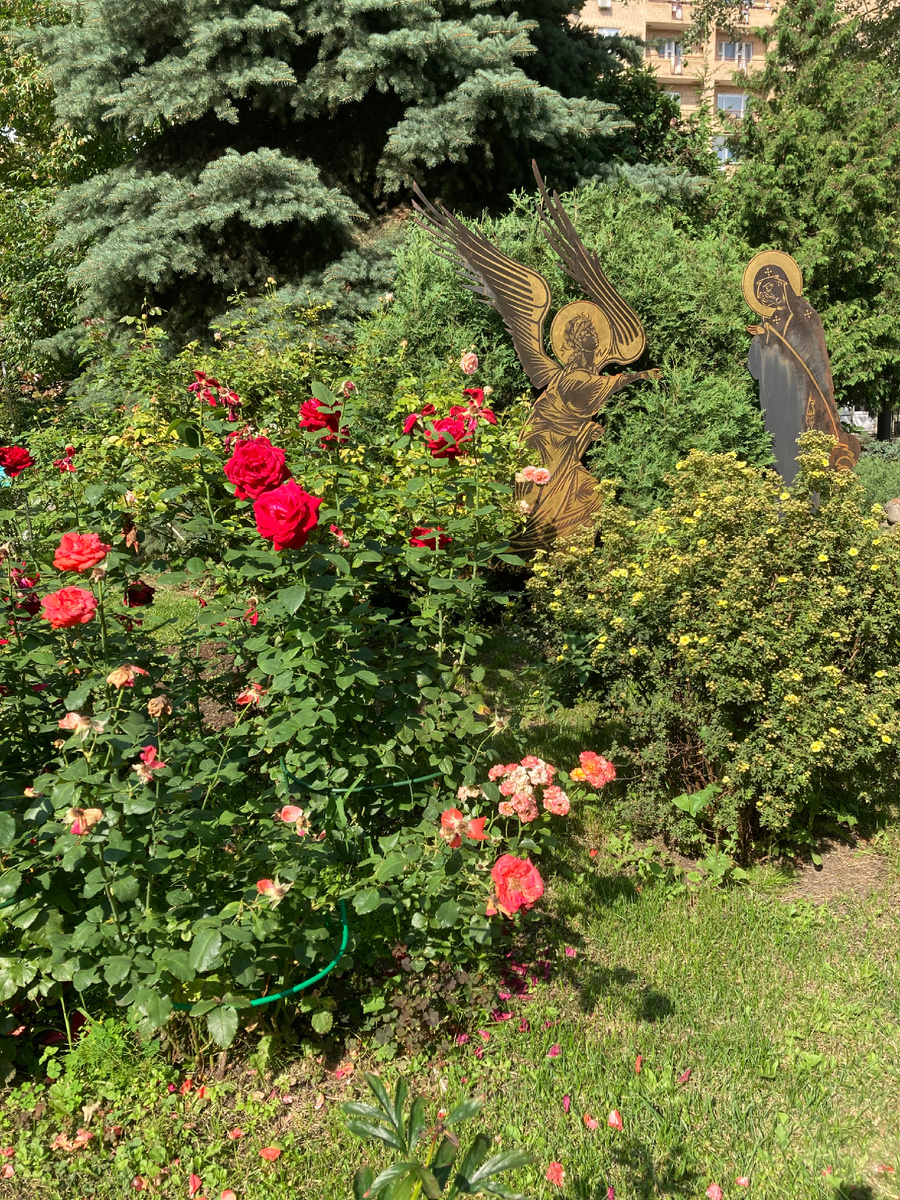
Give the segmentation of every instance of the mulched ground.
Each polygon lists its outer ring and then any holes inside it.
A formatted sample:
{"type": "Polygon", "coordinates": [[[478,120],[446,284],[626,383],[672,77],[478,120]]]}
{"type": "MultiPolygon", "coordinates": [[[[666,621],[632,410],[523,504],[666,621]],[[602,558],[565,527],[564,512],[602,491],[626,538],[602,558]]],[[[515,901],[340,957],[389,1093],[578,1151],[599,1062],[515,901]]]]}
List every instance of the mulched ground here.
{"type": "MultiPolygon", "coordinates": [[[[890,860],[863,839],[850,845],[833,843],[821,849],[822,867],[817,867],[811,862],[804,863],[796,868],[792,886],[783,896],[785,901],[807,900],[816,904],[851,895],[861,899],[874,892],[885,889],[890,877],[890,860]]],[[[889,903],[900,908],[900,889],[890,889],[889,903]]]]}

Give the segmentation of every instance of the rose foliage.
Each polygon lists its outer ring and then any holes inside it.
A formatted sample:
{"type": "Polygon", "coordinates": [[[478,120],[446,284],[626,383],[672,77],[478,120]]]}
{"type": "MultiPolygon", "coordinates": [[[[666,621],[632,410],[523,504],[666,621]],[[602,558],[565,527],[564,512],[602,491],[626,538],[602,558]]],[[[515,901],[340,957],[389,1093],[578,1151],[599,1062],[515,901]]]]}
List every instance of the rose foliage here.
{"type": "MultiPolygon", "coordinates": [[[[196,370],[154,358],[152,336],[142,332],[153,396],[132,406],[132,426],[89,454],[89,430],[31,438],[34,463],[14,478],[3,497],[6,632],[0,650],[0,958],[0,1000],[102,990],[139,1013],[147,1030],[165,1025],[176,1002],[207,1021],[212,1039],[227,1045],[250,998],[289,987],[328,965],[339,943],[338,901],[348,902],[352,942],[332,980],[388,959],[399,942],[418,971],[430,961],[477,955],[498,936],[505,919],[534,905],[543,890],[537,861],[568,801],[557,784],[538,815],[503,817],[484,751],[493,731],[478,655],[484,622],[502,615],[505,597],[491,585],[493,565],[514,561],[505,539],[521,522],[512,497],[515,436],[448,377],[439,389],[410,383],[388,417],[373,418],[359,387],[301,382],[288,371],[247,392],[207,360],[196,370]],[[433,424],[403,434],[403,415],[428,403],[461,425],[455,455],[433,447],[433,424]],[[195,615],[176,630],[160,610],[160,589],[181,588],[195,615]],[[64,445],[76,446],[75,470],[62,472],[54,464],[64,445]],[[153,500],[153,469],[173,481],[153,500]]],[[[330,1029],[334,1002],[324,986],[297,998],[319,1034],[330,1029]]],[[[257,356],[234,353],[235,376],[257,381],[257,356]]]]}

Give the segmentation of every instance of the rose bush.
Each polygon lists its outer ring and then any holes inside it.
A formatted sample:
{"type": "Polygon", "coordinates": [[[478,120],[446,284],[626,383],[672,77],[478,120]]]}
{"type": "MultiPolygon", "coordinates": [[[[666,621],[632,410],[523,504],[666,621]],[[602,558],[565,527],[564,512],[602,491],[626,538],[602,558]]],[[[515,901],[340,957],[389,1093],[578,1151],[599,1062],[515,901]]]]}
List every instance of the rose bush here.
{"type": "MultiPolygon", "coordinates": [[[[458,811],[460,844],[443,836],[448,793],[474,786],[492,717],[478,688],[484,672],[477,659],[485,610],[501,611],[506,597],[492,590],[489,567],[506,559],[503,540],[519,524],[510,489],[514,458],[495,422],[448,380],[418,408],[463,409],[466,456],[434,458],[420,433],[401,432],[410,391],[395,398],[396,415],[371,427],[359,389],[343,388],[343,399],[311,381],[318,414],[341,413],[335,442],[295,418],[261,426],[259,408],[205,365],[180,379],[183,402],[199,408],[153,451],[184,478],[169,499],[176,507],[190,497],[196,542],[211,552],[170,563],[148,557],[126,458],[113,478],[98,481],[86,452],[75,470],[59,473],[49,452],[37,458],[32,487],[14,479],[4,516],[10,551],[4,600],[11,635],[0,649],[0,900],[13,902],[0,910],[0,998],[102,990],[139,1011],[147,1029],[165,1024],[176,1002],[207,1019],[210,1036],[227,1045],[251,996],[290,986],[328,964],[338,943],[337,901],[350,901],[352,942],[339,971],[370,969],[401,939],[415,964],[478,953],[499,934],[491,869],[502,855],[537,858],[547,831],[458,811]],[[191,588],[201,600],[193,627],[173,637],[156,611],[159,588],[191,588]],[[44,489],[52,489],[55,506],[37,538],[27,535],[44,489]],[[80,573],[79,587],[60,587],[68,570],[80,573]]],[[[333,1022],[327,992],[301,998],[317,1033],[333,1022]]]]}

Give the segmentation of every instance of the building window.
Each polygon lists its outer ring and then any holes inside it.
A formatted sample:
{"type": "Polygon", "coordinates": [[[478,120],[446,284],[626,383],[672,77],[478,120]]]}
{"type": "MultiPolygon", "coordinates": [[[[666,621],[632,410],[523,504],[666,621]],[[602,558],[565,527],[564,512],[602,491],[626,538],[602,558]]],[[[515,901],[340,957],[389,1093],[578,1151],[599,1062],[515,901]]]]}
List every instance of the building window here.
{"type": "Polygon", "coordinates": [[[683,18],[682,5],[681,0],[673,0],[671,7],[672,20],[682,20],[683,18]]]}
{"type": "Polygon", "coordinates": [[[743,93],[739,93],[719,92],[716,97],[717,110],[721,113],[725,113],[742,118],[746,112],[747,96],[743,93]]]}
{"type": "Polygon", "coordinates": [[[681,91],[667,91],[663,94],[675,100],[680,106],[683,99],[681,91]]]}
{"type": "Polygon", "coordinates": [[[615,37],[620,36],[621,32],[620,28],[604,27],[599,27],[595,29],[595,33],[599,36],[604,37],[615,37]]]}
{"type": "Polygon", "coordinates": [[[598,0],[598,6],[601,11],[611,12],[612,8],[612,0],[598,0]]]}
{"type": "Polygon", "coordinates": [[[717,41],[717,58],[721,61],[734,62],[738,68],[746,68],[752,59],[753,51],[753,42],[739,42],[717,41]]]}
{"type": "Polygon", "coordinates": [[[737,161],[737,157],[735,153],[728,144],[727,139],[723,136],[717,136],[712,139],[712,145],[720,166],[724,166],[730,163],[737,161]]]}

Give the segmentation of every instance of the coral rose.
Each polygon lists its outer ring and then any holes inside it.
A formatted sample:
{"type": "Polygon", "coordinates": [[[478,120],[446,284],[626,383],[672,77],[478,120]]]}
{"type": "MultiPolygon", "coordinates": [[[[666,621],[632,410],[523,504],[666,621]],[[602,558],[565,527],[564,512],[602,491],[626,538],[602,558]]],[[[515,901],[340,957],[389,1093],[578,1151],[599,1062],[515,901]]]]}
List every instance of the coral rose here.
{"type": "Polygon", "coordinates": [[[13,478],[26,469],[35,465],[35,461],[26,448],[18,446],[2,446],[0,450],[0,466],[7,477],[13,478]]]}
{"type": "Polygon", "coordinates": [[[529,859],[521,859],[507,853],[498,859],[491,872],[491,877],[494,883],[498,909],[506,916],[513,916],[521,907],[529,908],[544,894],[543,882],[539,873],[529,859]]]}
{"type": "Polygon", "coordinates": [[[478,371],[479,361],[477,355],[473,352],[467,352],[462,355],[459,365],[462,372],[469,376],[474,374],[478,371]]]}
{"type": "Polygon", "coordinates": [[[112,546],[102,542],[97,534],[92,532],[83,534],[73,532],[64,534],[56,551],[53,564],[57,569],[78,572],[89,570],[98,565],[106,556],[112,546]]]}
{"type": "Polygon", "coordinates": [[[66,628],[88,623],[93,617],[97,608],[97,601],[93,594],[87,590],[75,586],[63,588],[42,598],[40,602],[44,610],[43,614],[50,622],[54,629],[66,628]]]}
{"type": "Polygon", "coordinates": [[[70,823],[70,833],[81,837],[99,823],[103,816],[103,810],[99,808],[92,808],[84,809],[77,806],[68,810],[65,820],[70,823]]]}
{"type": "Polygon", "coordinates": [[[273,489],[265,492],[255,500],[254,509],[258,531],[261,537],[273,541],[275,551],[300,548],[307,542],[310,531],[316,526],[318,519],[318,509],[322,502],[321,498],[311,496],[292,479],[273,489]]]}
{"type": "Polygon", "coordinates": [[[284,450],[272,445],[268,437],[258,437],[253,439],[240,441],[236,444],[232,456],[224,465],[224,473],[231,483],[235,485],[235,497],[241,499],[256,498],[266,490],[277,487],[291,476],[286,464],[284,450]]]}

